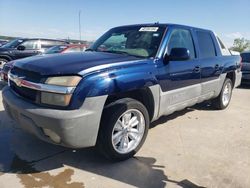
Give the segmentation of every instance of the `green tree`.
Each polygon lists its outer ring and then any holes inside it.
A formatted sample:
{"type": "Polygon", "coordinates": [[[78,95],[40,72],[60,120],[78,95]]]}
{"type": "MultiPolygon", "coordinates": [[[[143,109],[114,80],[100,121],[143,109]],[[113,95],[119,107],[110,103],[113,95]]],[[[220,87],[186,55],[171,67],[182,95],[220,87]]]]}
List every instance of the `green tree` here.
{"type": "Polygon", "coordinates": [[[242,52],[247,49],[250,48],[250,41],[244,38],[238,38],[234,39],[234,41],[233,46],[229,49],[235,51],[242,52]]]}

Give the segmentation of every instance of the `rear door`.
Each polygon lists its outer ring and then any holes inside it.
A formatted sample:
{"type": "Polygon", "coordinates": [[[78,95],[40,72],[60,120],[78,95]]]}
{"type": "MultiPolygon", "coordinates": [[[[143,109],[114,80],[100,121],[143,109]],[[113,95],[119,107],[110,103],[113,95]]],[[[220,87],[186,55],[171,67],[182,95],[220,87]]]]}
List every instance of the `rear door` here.
{"type": "Polygon", "coordinates": [[[209,31],[202,30],[198,30],[196,31],[196,35],[198,46],[198,54],[201,67],[201,86],[202,88],[201,95],[205,97],[205,99],[211,97],[219,89],[220,81],[221,81],[219,78],[223,67],[221,67],[222,65],[221,55],[217,53],[215,43],[216,42],[213,34],[209,31]]]}

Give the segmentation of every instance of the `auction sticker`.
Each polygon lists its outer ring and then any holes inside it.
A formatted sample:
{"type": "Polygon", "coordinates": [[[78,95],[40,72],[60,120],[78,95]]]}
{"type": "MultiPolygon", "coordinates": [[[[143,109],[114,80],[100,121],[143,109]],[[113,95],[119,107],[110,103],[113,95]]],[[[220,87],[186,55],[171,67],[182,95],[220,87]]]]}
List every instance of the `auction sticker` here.
{"type": "Polygon", "coordinates": [[[141,27],[139,31],[142,32],[155,32],[160,28],[156,27],[141,27]]]}

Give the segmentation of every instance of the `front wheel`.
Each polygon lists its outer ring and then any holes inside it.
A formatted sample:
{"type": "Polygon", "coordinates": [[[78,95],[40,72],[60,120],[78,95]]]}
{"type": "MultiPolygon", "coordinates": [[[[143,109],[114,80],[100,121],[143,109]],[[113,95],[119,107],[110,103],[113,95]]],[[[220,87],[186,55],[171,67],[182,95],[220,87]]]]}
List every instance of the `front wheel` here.
{"type": "Polygon", "coordinates": [[[125,160],[131,157],[140,149],[144,142],[147,135],[148,130],[149,126],[149,116],[147,110],[143,104],[133,99],[128,98],[124,98],[116,101],[106,106],[104,110],[100,129],[98,137],[97,145],[102,154],[106,157],[112,160],[118,161],[125,160]]]}
{"type": "Polygon", "coordinates": [[[226,78],[219,96],[216,98],[212,100],[212,102],[213,106],[217,109],[223,109],[227,108],[227,107],[229,104],[231,100],[232,93],[233,87],[232,81],[230,79],[226,78]]]}

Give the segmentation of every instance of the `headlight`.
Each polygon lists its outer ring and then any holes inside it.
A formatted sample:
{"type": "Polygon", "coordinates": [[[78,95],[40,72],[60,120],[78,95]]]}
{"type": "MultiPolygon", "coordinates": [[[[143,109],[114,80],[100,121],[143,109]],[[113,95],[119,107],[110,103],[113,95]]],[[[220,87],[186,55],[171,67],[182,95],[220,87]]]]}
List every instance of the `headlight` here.
{"type": "Polygon", "coordinates": [[[79,76],[61,76],[59,77],[49,77],[46,81],[45,83],[50,85],[65,86],[69,87],[73,87],[77,86],[77,85],[81,79],[81,77],[79,76]]]}
{"type": "Polygon", "coordinates": [[[41,103],[52,105],[59,106],[68,106],[71,99],[72,94],[59,94],[55,93],[41,92],[41,103]]]}
{"type": "MultiPolygon", "coordinates": [[[[41,103],[58,106],[68,106],[70,102],[72,95],[73,94],[65,94],[49,92],[41,92],[41,103]]],[[[58,87],[58,86],[65,87],[76,87],[82,78],[83,77],[77,76],[61,76],[59,77],[49,77],[46,81],[45,83],[49,85],[54,85],[58,87]]]]}

